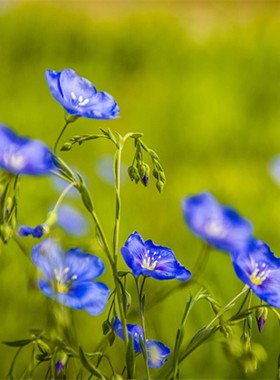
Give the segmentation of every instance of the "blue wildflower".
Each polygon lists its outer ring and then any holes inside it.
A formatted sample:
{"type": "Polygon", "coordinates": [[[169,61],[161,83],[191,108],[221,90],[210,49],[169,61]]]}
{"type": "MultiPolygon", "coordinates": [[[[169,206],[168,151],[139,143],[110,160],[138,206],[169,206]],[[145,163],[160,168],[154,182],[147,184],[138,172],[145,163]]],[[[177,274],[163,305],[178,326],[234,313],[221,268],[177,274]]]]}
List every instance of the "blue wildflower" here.
{"type": "MultiPolygon", "coordinates": [[[[170,349],[162,343],[158,341],[146,339],[146,345],[148,360],[148,366],[151,368],[160,368],[168,359],[170,353],[170,349]]],[[[128,337],[133,336],[134,351],[141,353],[140,339],[144,340],[144,336],[142,327],[138,325],[131,324],[127,324],[128,337]]],[[[124,340],[124,337],[122,325],[119,319],[115,318],[114,329],[116,333],[120,338],[124,340]]]]}
{"type": "Polygon", "coordinates": [[[64,204],[58,208],[57,217],[58,215],[57,222],[67,233],[68,233],[74,236],[85,236],[88,232],[89,228],[89,224],[87,219],[78,210],[72,206],[64,204]]]}
{"type": "Polygon", "coordinates": [[[29,226],[23,225],[19,227],[18,231],[18,235],[22,237],[32,236],[39,239],[40,238],[44,235],[46,234],[46,227],[43,226],[45,225],[37,225],[37,226],[33,228],[29,226]]]}
{"type": "Polygon", "coordinates": [[[64,254],[60,246],[52,239],[47,239],[35,246],[32,251],[32,261],[41,271],[43,275],[39,280],[38,284],[43,293],[64,305],[76,309],[83,309],[91,315],[99,315],[104,309],[108,300],[110,291],[106,285],[100,282],[94,282],[93,279],[100,276],[104,270],[104,264],[101,259],[96,256],[87,253],[78,248],[72,248],[64,254]]]}
{"type": "Polygon", "coordinates": [[[246,247],[236,250],[231,253],[232,260],[235,271],[240,280],[247,284],[258,297],[269,305],[280,308],[280,258],[275,257],[268,245],[261,241],[252,239],[246,247]]]}
{"type": "Polygon", "coordinates": [[[84,117],[96,119],[107,119],[116,118],[119,112],[119,108],[112,96],[105,92],[98,92],[91,82],[84,78],[77,75],[75,71],[67,68],[60,72],[52,70],[46,70],[46,79],[52,95],[64,108],[69,115],[80,117],[84,117]]]}
{"type": "Polygon", "coordinates": [[[55,171],[56,166],[55,163],[55,157],[51,150],[43,143],[39,140],[35,140],[20,136],[10,129],[2,124],[0,124],[0,168],[16,175],[45,175],[55,171]]]}
{"type": "Polygon", "coordinates": [[[221,205],[210,193],[205,192],[194,196],[186,197],[183,201],[183,211],[185,220],[188,226],[193,233],[204,240],[211,245],[221,250],[228,252],[245,244],[252,237],[253,229],[251,223],[247,220],[239,215],[235,210],[230,207],[221,205]]]}
{"type": "Polygon", "coordinates": [[[144,241],[140,235],[136,232],[133,232],[128,238],[121,250],[122,255],[126,263],[132,270],[135,276],[143,275],[155,278],[161,280],[173,279],[175,278],[182,281],[186,281],[191,277],[191,273],[177,260],[172,250],[166,247],[160,245],[154,244],[152,240],[144,241]]]}

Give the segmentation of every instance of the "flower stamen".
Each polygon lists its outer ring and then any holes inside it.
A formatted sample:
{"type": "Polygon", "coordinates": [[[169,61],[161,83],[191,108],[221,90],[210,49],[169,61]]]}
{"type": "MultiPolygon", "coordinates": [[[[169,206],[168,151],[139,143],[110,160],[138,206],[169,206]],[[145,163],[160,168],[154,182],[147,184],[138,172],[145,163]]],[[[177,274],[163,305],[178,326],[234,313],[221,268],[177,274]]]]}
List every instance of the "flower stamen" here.
{"type": "Polygon", "coordinates": [[[259,266],[256,262],[255,267],[255,268],[250,277],[251,282],[256,285],[262,285],[262,284],[269,276],[271,272],[271,270],[267,268],[266,264],[264,262],[261,266],[261,268],[259,268],[259,266]]]}

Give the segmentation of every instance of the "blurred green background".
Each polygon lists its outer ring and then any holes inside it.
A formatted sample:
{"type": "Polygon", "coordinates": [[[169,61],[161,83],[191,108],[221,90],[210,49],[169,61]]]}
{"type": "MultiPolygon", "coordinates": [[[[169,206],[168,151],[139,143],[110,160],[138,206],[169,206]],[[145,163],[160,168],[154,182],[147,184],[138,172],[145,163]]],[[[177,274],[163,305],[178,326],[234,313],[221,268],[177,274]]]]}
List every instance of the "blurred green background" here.
{"type": "MultiPolygon", "coordinates": [[[[123,134],[130,131],[143,132],[146,144],[158,153],[166,170],[167,184],[163,194],[158,194],[151,177],[148,189],[124,179],[122,188],[123,204],[120,241],[122,245],[131,232],[138,231],[143,237],[172,248],[181,262],[192,270],[203,244],[188,231],[184,224],[180,205],[183,197],[208,189],[223,203],[232,205],[254,223],[256,236],[268,243],[276,255],[280,250],[279,228],[280,212],[280,190],[268,174],[268,163],[280,150],[280,21],[277,3],[253,2],[118,2],[57,2],[28,3],[0,2],[0,104],[1,122],[12,127],[19,133],[41,139],[52,146],[64,122],[62,109],[50,95],[44,76],[45,69],[61,70],[67,66],[93,82],[99,90],[105,90],[114,96],[122,110],[118,120],[102,121],[80,119],[69,127],[65,135],[65,140],[75,134],[96,133],[99,128],[109,128],[123,134]]],[[[36,288],[35,269],[12,240],[0,256],[0,341],[27,338],[30,328],[47,328],[47,300],[36,288]]],[[[96,164],[99,157],[113,153],[113,148],[108,142],[94,141],[60,155],[83,173],[93,194],[96,210],[107,234],[112,232],[114,209],[113,188],[97,174],[96,164]]],[[[153,309],[154,293],[159,297],[167,288],[176,286],[176,281],[160,282],[150,280],[147,287],[147,337],[159,340],[172,348],[177,329],[190,288],[181,289],[153,309]]],[[[240,367],[226,356],[219,341],[214,341],[199,349],[182,365],[181,378],[196,379],[239,379],[247,377],[240,367]]],[[[22,178],[18,222],[33,225],[43,222],[50,206],[58,196],[48,178],[22,178]]],[[[240,291],[243,285],[236,277],[228,255],[213,251],[201,280],[223,305],[240,291]]],[[[279,326],[271,313],[261,336],[253,326],[253,340],[263,345],[268,357],[250,377],[258,379],[275,379],[279,349],[279,326]]],[[[100,327],[107,314],[94,318],[83,312],[74,312],[79,339],[85,350],[93,350],[101,337],[100,327]]],[[[194,309],[188,321],[186,340],[211,319],[211,312],[206,304],[194,309]]],[[[92,225],[90,237],[80,240],[62,236],[65,248],[78,245],[94,252],[98,250],[92,225]]],[[[15,350],[0,345],[0,378],[5,378],[15,350]]],[[[128,167],[132,160],[133,148],[128,145],[123,161],[128,167]]],[[[34,240],[30,238],[23,241],[27,251],[31,250],[34,240]]],[[[109,271],[101,278],[112,287],[109,271]]],[[[116,367],[121,370],[120,356],[114,356],[116,367]]],[[[130,323],[140,323],[138,316],[131,315],[130,323]]],[[[121,354],[121,341],[115,343],[121,354]]],[[[116,355],[114,345],[108,354],[116,355]]],[[[79,199],[73,201],[80,208],[79,199]]]]}

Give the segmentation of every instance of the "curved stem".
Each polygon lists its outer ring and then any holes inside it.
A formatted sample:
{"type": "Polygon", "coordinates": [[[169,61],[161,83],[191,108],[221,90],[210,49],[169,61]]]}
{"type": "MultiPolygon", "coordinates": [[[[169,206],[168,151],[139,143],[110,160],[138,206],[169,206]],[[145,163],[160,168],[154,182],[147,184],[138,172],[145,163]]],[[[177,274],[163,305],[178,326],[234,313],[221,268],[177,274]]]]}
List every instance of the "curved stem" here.
{"type": "Polygon", "coordinates": [[[58,137],[57,138],[57,139],[54,146],[54,153],[56,153],[58,144],[67,127],[70,122],[70,121],[67,120],[58,137]]]}

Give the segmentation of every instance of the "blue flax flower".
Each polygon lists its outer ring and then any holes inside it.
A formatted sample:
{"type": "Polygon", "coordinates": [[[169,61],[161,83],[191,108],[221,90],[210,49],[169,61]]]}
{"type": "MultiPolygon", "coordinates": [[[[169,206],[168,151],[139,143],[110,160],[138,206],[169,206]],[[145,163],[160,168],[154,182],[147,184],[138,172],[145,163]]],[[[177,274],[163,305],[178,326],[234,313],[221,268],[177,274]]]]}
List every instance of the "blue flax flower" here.
{"type": "Polygon", "coordinates": [[[128,238],[121,250],[122,255],[127,265],[131,268],[134,275],[136,276],[143,275],[155,278],[161,280],[173,279],[175,278],[182,281],[186,281],[191,277],[191,273],[177,260],[172,250],[166,247],[160,245],[154,244],[152,240],[144,241],[138,232],[133,232],[128,238]]]}
{"type": "Polygon", "coordinates": [[[76,309],[83,309],[91,315],[98,315],[104,310],[110,293],[108,287],[104,284],[100,282],[94,282],[93,279],[100,276],[104,270],[104,265],[101,259],[96,256],[86,253],[78,248],[71,249],[64,254],[60,246],[52,239],[47,239],[35,246],[32,251],[32,261],[41,271],[43,276],[39,280],[39,287],[43,293],[64,305],[76,309]]]}
{"type": "Polygon", "coordinates": [[[251,223],[247,220],[239,215],[235,210],[227,206],[222,206],[209,192],[204,192],[194,196],[186,197],[183,201],[183,211],[185,220],[188,226],[193,233],[204,240],[211,245],[223,251],[229,252],[233,249],[246,245],[248,240],[252,238],[253,230],[251,223]]]}
{"type": "Polygon", "coordinates": [[[252,239],[245,249],[244,246],[242,249],[233,251],[231,255],[234,268],[237,275],[245,284],[247,284],[258,297],[270,305],[275,307],[280,308],[280,258],[275,257],[268,245],[261,241],[252,239]]]}
{"type": "MultiPolygon", "coordinates": [[[[170,349],[162,343],[158,341],[146,339],[146,344],[148,359],[148,366],[151,368],[160,368],[168,359],[170,353],[170,349]]],[[[127,324],[128,337],[133,336],[134,350],[137,352],[141,353],[140,338],[144,341],[144,336],[142,327],[138,325],[131,324],[127,324]]],[[[114,329],[116,333],[120,338],[124,340],[124,337],[122,325],[119,319],[117,317],[114,324],[114,329]]]]}
{"type": "Polygon", "coordinates": [[[16,175],[35,175],[33,176],[49,174],[55,171],[56,166],[55,163],[55,157],[51,150],[46,145],[40,141],[20,136],[10,129],[2,124],[0,124],[0,168],[16,175]]]}
{"type": "Polygon", "coordinates": [[[22,237],[32,236],[39,239],[44,235],[46,234],[46,227],[43,225],[37,225],[37,226],[33,228],[29,226],[25,225],[21,225],[18,230],[18,235],[22,237]]]}
{"type": "Polygon", "coordinates": [[[84,78],[77,75],[74,70],[67,68],[60,72],[52,70],[46,70],[46,79],[52,95],[64,108],[69,115],[97,119],[109,119],[116,118],[119,112],[119,108],[112,96],[105,92],[98,92],[91,82],[84,78]]]}

